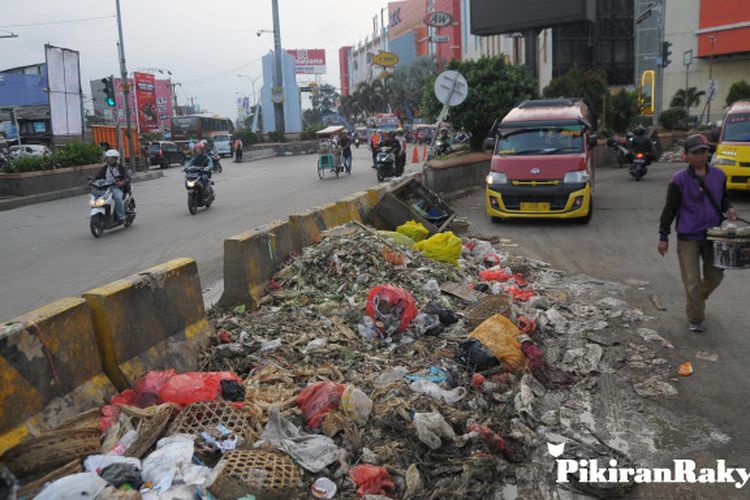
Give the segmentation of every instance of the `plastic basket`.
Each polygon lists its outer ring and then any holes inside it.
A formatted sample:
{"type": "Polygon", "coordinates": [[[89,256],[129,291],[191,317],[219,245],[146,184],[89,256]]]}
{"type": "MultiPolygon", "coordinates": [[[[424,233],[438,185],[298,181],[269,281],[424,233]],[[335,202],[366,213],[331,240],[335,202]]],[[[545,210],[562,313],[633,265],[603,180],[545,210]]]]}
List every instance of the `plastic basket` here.
{"type": "Polygon", "coordinates": [[[708,239],[713,243],[713,263],[715,267],[722,269],[737,270],[746,269],[750,269],[750,238],[714,237],[709,236],[708,239]]]}
{"type": "Polygon", "coordinates": [[[217,467],[220,472],[213,484],[209,487],[209,491],[218,498],[239,498],[249,495],[254,495],[256,499],[261,500],[288,498],[297,498],[301,492],[300,473],[298,468],[289,457],[276,451],[260,450],[235,450],[226,454],[217,467]]]}

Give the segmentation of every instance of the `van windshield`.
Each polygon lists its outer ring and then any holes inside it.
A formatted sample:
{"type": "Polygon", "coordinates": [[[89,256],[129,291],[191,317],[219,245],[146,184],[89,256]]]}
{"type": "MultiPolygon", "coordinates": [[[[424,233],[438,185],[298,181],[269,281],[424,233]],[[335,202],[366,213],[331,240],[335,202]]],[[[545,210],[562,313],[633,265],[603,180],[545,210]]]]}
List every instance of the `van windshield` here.
{"type": "Polygon", "coordinates": [[[750,114],[735,114],[727,117],[724,127],[724,131],[722,140],[729,142],[750,142],[750,114]]]}
{"type": "Polygon", "coordinates": [[[504,129],[496,147],[496,154],[501,155],[548,154],[574,154],[583,152],[583,127],[579,125],[562,125],[558,126],[548,126],[523,129],[504,129]]]}
{"type": "Polygon", "coordinates": [[[213,141],[216,142],[226,142],[230,141],[230,136],[228,135],[218,135],[213,137],[213,141]]]}

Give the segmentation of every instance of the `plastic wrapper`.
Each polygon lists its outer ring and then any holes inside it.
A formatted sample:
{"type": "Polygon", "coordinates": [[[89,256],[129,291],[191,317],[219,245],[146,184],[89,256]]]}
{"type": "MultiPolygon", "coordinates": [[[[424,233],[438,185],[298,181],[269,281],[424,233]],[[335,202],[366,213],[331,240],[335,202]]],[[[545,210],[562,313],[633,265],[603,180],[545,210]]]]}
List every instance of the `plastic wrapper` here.
{"type": "Polygon", "coordinates": [[[395,491],[396,487],[394,482],[389,473],[384,467],[367,464],[363,464],[354,467],[349,470],[349,476],[358,487],[357,492],[358,496],[371,495],[384,495],[392,498],[396,497],[395,491]]]}
{"type": "Polygon", "coordinates": [[[414,242],[418,242],[426,239],[429,235],[429,230],[422,224],[413,220],[410,220],[396,228],[396,232],[397,232],[406,236],[413,240],[414,242]]]}
{"type": "Polygon", "coordinates": [[[427,257],[436,261],[449,263],[453,265],[457,265],[457,261],[461,254],[462,246],[461,239],[456,236],[451,232],[447,231],[448,232],[438,233],[427,239],[414,244],[413,248],[420,251],[427,257]]]}
{"type": "Polygon", "coordinates": [[[441,436],[453,441],[456,437],[455,432],[439,412],[431,412],[429,413],[415,413],[413,419],[413,424],[420,441],[431,449],[436,451],[442,444],[441,436]]]}
{"type": "Polygon", "coordinates": [[[350,417],[359,424],[364,425],[367,421],[372,410],[373,404],[372,400],[363,391],[352,385],[347,385],[341,397],[340,408],[350,417]]]}
{"type": "Polygon", "coordinates": [[[338,408],[345,389],[344,385],[328,381],[310,385],[304,388],[299,394],[296,401],[298,406],[302,411],[307,426],[312,429],[317,429],[320,425],[322,418],[331,410],[338,408]]]}
{"type": "Polygon", "coordinates": [[[438,336],[444,329],[443,325],[442,325],[438,316],[431,314],[420,313],[413,321],[413,326],[419,336],[438,336]]]}
{"type": "Polygon", "coordinates": [[[465,397],[467,390],[463,387],[457,387],[451,390],[447,390],[434,383],[427,380],[416,380],[409,385],[410,390],[414,392],[424,394],[429,396],[436,400],[441,401],[447,404],[451,404],[459,401],[465,397]]]}
{"type": "Polygon", "coordinates": [[[377,323],[383,324],[385,330],[381,333],[389,334],[405,331],[417,315],[418,312],[414,298],[409,292],[401,288],[389,285],[381,285],[370,289],[366,303],[366,314],[377,323]]]}

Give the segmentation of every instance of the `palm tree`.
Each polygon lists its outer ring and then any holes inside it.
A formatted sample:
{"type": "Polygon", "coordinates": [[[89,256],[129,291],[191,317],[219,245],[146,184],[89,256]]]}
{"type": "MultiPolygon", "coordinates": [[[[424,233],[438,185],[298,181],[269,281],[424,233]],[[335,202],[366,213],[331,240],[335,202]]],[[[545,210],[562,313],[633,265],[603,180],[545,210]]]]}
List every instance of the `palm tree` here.
{"type": "MultiPolygon", "coordinates": [[[[688,107],[700,106],[700,98],[705,95],[705,91],[698,91],[696,87],[689,87],[687,91],[688,103],[688,107]]],[[[685,108],[685,89],[678,89],[675,93],[670,103],[670,107],[685,108]]]]}

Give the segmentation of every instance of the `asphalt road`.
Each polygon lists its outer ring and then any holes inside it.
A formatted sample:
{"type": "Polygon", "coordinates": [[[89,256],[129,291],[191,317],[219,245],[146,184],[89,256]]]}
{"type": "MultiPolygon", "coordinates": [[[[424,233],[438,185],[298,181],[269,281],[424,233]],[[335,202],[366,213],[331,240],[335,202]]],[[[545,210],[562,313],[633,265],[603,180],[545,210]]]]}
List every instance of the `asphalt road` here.
{"type": "MultiPolygon", "coordinates": [[[[707,308],[707,332],[699,334],[689,332],[684,314],[684,296],[676,254],[676,243],[673,232],[668,255],[663,258],[657,253],[658,223],[668,184],[672,174],[685,165],[660,163],[652,166],[647,176],[639,183],[631,179],[626,170],[611,167],[598,169],[596,176],[595,213],[589,225],[555,221],[525,221],[493,223],[485,214],[483,193],[479,192],[452,202],[453,208],[472,222],[468,233],[495,234],[511,240],[508,252],[522,254],[548,262],[555,268],[631,284],[629,295],[647,315],[659,318],[645,326],[658,329],[659,333],[674,344],[673,357],[675,362],[691,361],[695,370],[693,376],[680,381],[680,397],[674,400],[660,402],[680,414],[696,416],[714,423],[731,439],[728,443],[717,442],[715,449],[689,451],[727,460],[736,466],[750,467],[750,428],[747,424],[747,406],[750,399],[750,386],[740,381],[747,380],[747,368],[750,350],[750,270],[725,272],[724,281],[709,300],[707,308]],[[714,362],[695,358],[699,350],[717,354],[719,359],[714,362]],[[662,312],[655,306],[652,295],[667,309],[662,312]]],[[[750,193],[732,196],[739,216],[750,220],[750,193]]]]}
{"type": "Polygon", "coordinates": [[[354,148],[353,174],[347,177],[319,179],[316,170],[317,155],[280,157],[236,164],[227,159],[222,161],[223,173],[214,176],[217,199],[210,209],[199,209],[198,215],[192,216],[188,213],[182,169],[176,165],[164,171],[165,178],[134,184],[134,193],[137,203],[137,216],[133,227],[108,231],[98,241],[90,234],[88,222],[88,196],[81,196],[0,212],[0,320],[9,320],[25,312],[66,296],[77,296],[89,289],[122,278],[173,258],[190,257],[197,259],[203,289],[215,288],[223,273],[222,252],[225,238],[274,220],[285,219],[289,214],[334,201],[378,183],[371,167],[367,147],[354,148]]]}

